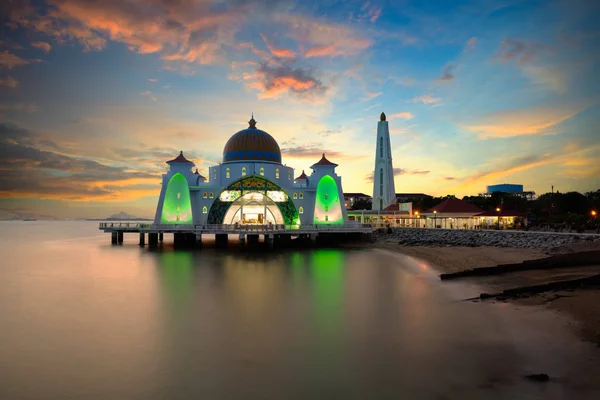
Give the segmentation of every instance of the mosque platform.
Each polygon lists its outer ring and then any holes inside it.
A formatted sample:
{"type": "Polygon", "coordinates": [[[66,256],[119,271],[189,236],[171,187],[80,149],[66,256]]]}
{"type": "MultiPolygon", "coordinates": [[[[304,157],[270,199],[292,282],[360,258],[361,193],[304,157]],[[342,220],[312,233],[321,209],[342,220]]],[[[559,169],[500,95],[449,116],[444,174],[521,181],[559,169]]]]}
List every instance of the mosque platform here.
{"type": "Polygon", "coordinates": [[[139,233],[140,245],[145,245],[147,235],[150,246],[156,245],[158,241],[162,241],[164,234],[173,234],[175,242],[182,241],[186,243],[201,241],[202,235],[215,235],[217,241],[227,240],[228,235],[238,235],[240,240],[252,240],[263,234],[265,241],[273,240],[275,236],[280,237],[284,236],[290,238],[294,236],[309,238],[314,241],[320,235],[331,238],[337,235],[360,234],[371,234],[373,230],[372,225],[353,222],[342,224],[320,225],[258,225],[250,224],[244,225],[238,224],[228,225],[224,224],[216,225],[199,225],[185,224],[179,225],[167,224],[163,225],[134,222],[99,222],[99,230],[112,234],[112,244],[123,243],[123,234],[128,233],[139,233]]]}

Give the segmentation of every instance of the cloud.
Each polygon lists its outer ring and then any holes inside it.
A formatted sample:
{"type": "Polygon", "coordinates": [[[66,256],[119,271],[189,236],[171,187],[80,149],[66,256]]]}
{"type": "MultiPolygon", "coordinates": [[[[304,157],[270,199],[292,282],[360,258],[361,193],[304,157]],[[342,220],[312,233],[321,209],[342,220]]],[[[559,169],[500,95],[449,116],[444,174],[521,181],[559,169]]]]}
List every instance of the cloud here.
{"type": "Polygon", "coordinates": [[[149,82],[153,82],[154,83],[159,82],[159,80],[154,78],[149,78],[148,80],[149,82]]]}
{"type": "Polygon", "coordinates": [[[448,181],[452,181],[458,179],[455,177],[448,176],[443,178],[448,181]]]}
{"type": "Polygon", "coordinates": [[[22,111],[33,112],[37,111],[38,107],[38,106],[33,103],[13,102],[0,102],[0,112],[3,111],[22,111]]]}
{"type": "Polygon", "coordinates": [[[440,99],[442,98],[435,97],[434,98],[432,94],[424,94],[426,95],[419,96],[412,99],[412,101],[416,103],[420,102],[424,104],[432,104],[437,103],[442,100],[440,99]]]}
{"type": "Polygon", "coordinates": [[[17,87],[19,83],[16,79],[9,75],[8,75],[4,77],[0,77],[0,86],[4,86],[10,88],[15,88],[17,87]]]}
{"type": "Polygon", "coordinates": [[[52,47],[51,46],[49,43],[41,41],[36,41],[38,42],[32,42],[31,45],[33,47],[39,49],[43,51],[47,54],[50,53],[52,47]]]}
{"type": "Polygon", "coordinates": [[[157,99],[153,94],[151,91],[148,90],[141,93],[141,96],[143,96],[153,101],[156,101],[157,99]]]}
{"type": "Polygon", "coordinates": [[[475,37],[471,37],[467,42],[465,46],[465,50],[473,50],[476,48],[477,42],[477,38],[475,37]]]}
{"type": "Polygon", "coordinates": [[[271,42],[267,36],[265,34],[261,33],[260,35],[263,40],[267,46],[268,49],[270,53],[276,57],[283,58],[293,58],[297,55],[296,54],[293,50],[286,48],[280,48],[273,46],[271,42]]]}
{"type": "Polygon", "coordinates": [[[550,89],[560,94],[566,93],[568,89],[568,77],[566,71],[560,68],[554,67],[527,65],[522,68],[528,76],[537,84],[550,89]]]}
{"type": "Polygon", "coordinates": [[[365,95],[362,100],[365,101],[369,101],[378,97],[382,95],[384,93],[382,92],[366,92],[365,95]]]}
{"type": "Polygon", "coordinates": [[[530,62],[543,53],[552,51],[551,47],[532,41],[527,42],[527,41],[517,39],[505,38],[502,42],[499,48],[493,58],[503,62],[516,61],[520,64],[524,64],[530,62]]]}
{"type": "Polygon", "coordinates": [[[517,136],[545,134],[552,134],[557,132],[550,129],[583,111],[585,107],[571,107],[569,108],[545,108],[514,110],[509,110],[495,113],[483,118],[477,123],[473,125],[466,125],[464,128],[477,134],[480,139],[495,138],[504,138],[517,136]]]}
{"type": "Polygon", "coordinates": [[[29,61],[21,58],[11,53],[7,50],[3,51],[5,52],[0,52],[0,68],[13,69],[11,68],[19,67],[25,65],[29,63],[29,61]]]}
{"type": "Polygon", "coordinates": [[[441,82],[449,82],[453,80],[454,76],[453,71],[455,67],[452,65],[446,65],[444,68],[442,76],[436,79],[436,81],[441,82]]]}
{"type": "Polygon", "coordinates": [[[128,167],[107,165],[90,159],[75,157],[59,153],[59,146],[30,131],[11,124],[0,123],[0,184],[0,198],[26,198],[72,200],[77,201],[97,200],[102,201],[121,201],[138,197],[158,195],[157,183],[160,176],[128,167]]]}
{"type": "MultiPolygon", "coordinates": [[[[410,170],[398,167],[394,167],[396,168],[393,168],[393,172],[394,176],[411,175],[426,175],[430,173],[430,171],[428,170],[422,170],[416,169],[410,170]]],[[[365,180],[369,182],[373,182],[373,172],[370,172],[365,178],[365,180]]]]}
{"type": "Polygon", "coordinates": [[[389,117],[392,118],[401,118],[407,120],[413,119],[414,117],[414,115],[412,113],[408,112],[398,112],[400,113],[395,113],[390,115],[389,117]]]}
{"type": "Polygon", "coordinates": [[[311,71],[300,68],[294,68],[287,64],[272,66],[263,62],[253,75],[248,75],[244,78],[250,82],[249,86],[260,91],[258,96],[260,99],[273,98],[279,98],[286,93],[307,102],[315,104],[323,102],[328,89],[320,80],[313,76],[311,71]]]}
{"type": "Polygon", "coordinates": [[[324,151],[322,144],[312,143],[304,145],[300,145],[292,147],[282,148],[281,150],[282,154],[284,154],[289,157],[298,158],[312,158],[316,160],[315,162],[325,153],[327,154],[327,158],[331,160],[334,158],[344,158],[344,155],[342,153],[335,151],[324,151]]]}
{"type": "Polygon", "coordinates": [[[360,21],[368,20],[373,23],[377,21],[381,14],[382,8],[378,6],[374,5],[369,1],[366,1],[361,8],[361,15],[360,13],[357,19],[360,21]]]}
{"type": "Polygon", "coordinates": [[[363,32],[351,26],[338,23],[329,22],[321,18],[317,18],[308,16],[292,15],[288,13],[281,13],[273,16],[273,22],[286,26],[286,36],[291,38],[306,47],[305,58],[326,56],[329,57],[334,57],[342,55],[355,55],[360,53],[372,45],[372,40],[366,37],[363,32]]]}
{"type": "Polygon", "coordinates": [[[342,133],[341,127],[336,129],[329,129],[318,132],[318,135],[322,137],[327,137],[333,135],[342,133]]]}

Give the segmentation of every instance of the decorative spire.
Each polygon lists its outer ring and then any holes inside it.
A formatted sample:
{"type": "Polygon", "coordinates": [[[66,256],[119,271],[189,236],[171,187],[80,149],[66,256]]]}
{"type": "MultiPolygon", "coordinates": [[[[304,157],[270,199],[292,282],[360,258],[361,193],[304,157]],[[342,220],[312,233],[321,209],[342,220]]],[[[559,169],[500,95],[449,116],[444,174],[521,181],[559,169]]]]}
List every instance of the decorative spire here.
{"type": "Polygon", "coordinates": [[[248,120],[249,124],[249,128],[255,129],[256,127],[256,123],[257,123],[255,119],[254,120],[253,112],[250,120],[249,122],[248,120]]]}
{"type": "Polygon", "coordinates": [[[386,121],[386,116],[384,112],[382,111],[381,115],[380,116],[380,121],[386,121]]]}

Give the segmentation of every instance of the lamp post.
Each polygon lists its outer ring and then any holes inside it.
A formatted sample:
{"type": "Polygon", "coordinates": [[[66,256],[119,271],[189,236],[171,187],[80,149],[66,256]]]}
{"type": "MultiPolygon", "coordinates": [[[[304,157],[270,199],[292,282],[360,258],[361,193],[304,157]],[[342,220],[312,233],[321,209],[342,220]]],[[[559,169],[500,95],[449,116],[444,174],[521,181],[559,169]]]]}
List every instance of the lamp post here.
{"type": "Polygon", "coordinates": [[[434,228],[437,228],[437,224],[436,220],[437,214],[437,210],[432,211],[434,212],[434,228]]]}
{"type": "Polygon", "coordinates": [[[594,221],[594,225],[596,225],[596,232],[599,233],[600,231],[600,227],[597,226],[596,222],[597,214],[598,214],[596,210],[592,210],[591,213],[590,213],[594,221]]]}
{"type": "Polygon", "coordinates": [[[499,207],[497,207],[496,210],[497,214],[498,212],[497,219],[497,228],[499,231],[500,227],[500,219],[499,221],[500,215],[500,211],[501,211],[499,207]]]}

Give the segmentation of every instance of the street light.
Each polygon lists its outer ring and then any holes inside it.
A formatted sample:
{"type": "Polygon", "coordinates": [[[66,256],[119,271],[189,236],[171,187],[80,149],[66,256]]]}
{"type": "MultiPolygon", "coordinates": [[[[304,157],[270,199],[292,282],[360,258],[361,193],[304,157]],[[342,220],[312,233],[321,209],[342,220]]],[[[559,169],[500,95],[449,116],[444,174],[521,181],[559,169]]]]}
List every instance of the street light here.
{"type": "MultiPolygon", "coordinates": [[[[417,227],[420,227],[420,223],[419,225],[418,221],[419,223],[418,218],[420,218],[418,209],[414,214],[417,219],[417,227]]],[[[414,224],[413,225],[414,227],[414,224]]]]}
{"type": "Polygon", "coordinates": [[[437,228],[436,218],[437,216],[437,210],[432,211],[434,212],[434,228],[437,228]]]}
{"type": "Polygon", "coordinates": [[[498,212],[497,221],[497,228],[499,231],[500,227],[500,224],[499,220],[500,216],[500,209],[498,206],[496,209],[497,214],[498,212]]]}

